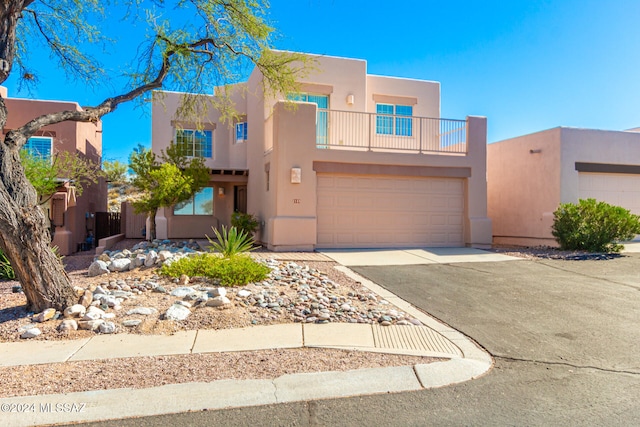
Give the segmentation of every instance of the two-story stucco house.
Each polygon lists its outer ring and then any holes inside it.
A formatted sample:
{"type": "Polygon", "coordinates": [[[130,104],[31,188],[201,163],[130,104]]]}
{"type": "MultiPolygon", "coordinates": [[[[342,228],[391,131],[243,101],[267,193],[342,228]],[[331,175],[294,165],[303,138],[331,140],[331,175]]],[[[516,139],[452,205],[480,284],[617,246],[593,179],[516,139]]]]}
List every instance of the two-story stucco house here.
{"type": "MultiPolygon", "coordinates": [[[[95,212],[106,211],[107,201],[107,189],[104,180],[91,185],[80,197],[76,194],[72,183],[60,176],[60,185],[57,192],[42,205],[52,225],[53,237],[52,245],[57,246],[61,255],[66,255],[76,252],[81,244],[85,242],[90,234],[95,236],[95,212]]],[[[75,153],[99,165],[102,157],[102,122],[93,123],[65,122],[45,127],[30,139],[24,148],[44,158],[51,159],[58,153],[65,151],[75,153]]],[[[0,94],[4,100],[9,112],[4,132],[14,129],[41,115],[61,111],[82,109],[77,103],[71,102],[14,98],[7,97],[7,89],[0,86],[0,94]]]]}
{"type": "Polygon", "coordinates": [[[491,244],[491,220],[487,217],[486,144],[486,118],[468,116],[466,120],[440,119],[440,84],[436,82],[370,75],[365,60],[316,56],[316,67],[300,84],[300,93],[285,94],[279,99],[266,99],[261,89],[262,75],[254,69],[247,82],[236,88],[235,105],[242,118],[233,123],[221,123],[217,111],[211,111],[201,119],[203,125],[176,120],[175,112],[183,94],[165,92],[152,108],[152,150],[158,153],[172,141],[185,145],[197,156],[204,157],[211,174],[209,185],[187,203],[159,211],[156,220],[158,238],[201,238],[220,224],[229,225],[232,212],[236,210],[252,213],[259,218],[261,225],[257,238],[271,250],[312,250],[318,248],[359,248],[447,246],[482,246],[491,244]]]}

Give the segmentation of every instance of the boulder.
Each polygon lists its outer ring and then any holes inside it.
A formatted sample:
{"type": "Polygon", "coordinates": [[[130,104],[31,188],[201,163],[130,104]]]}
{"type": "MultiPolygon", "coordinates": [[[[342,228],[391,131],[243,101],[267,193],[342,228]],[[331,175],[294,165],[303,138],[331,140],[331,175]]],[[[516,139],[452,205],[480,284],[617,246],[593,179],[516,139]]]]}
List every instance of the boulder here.
{"type": "Polygon", "coordinates": [[[231,305],[231,301],[225,296],[217,296],[208,300],[207,299],[206,305],[210,307],[221,307],[225,308],[230,306],[231,305]]]}
{"type": "Polygon", "coordinates": [[[49,308],[40,313],[34,317],[34,321],[42,323],[51,319],[55,316],[56,312],[57,311],[53,308],[49,308]]]}
{"type": "Polygon", "coordinates": [[[131,261],[130,259],[126,258],[122,258],[118,259],[114,259],[108,267],[109,271],[120,272],[127,271],[130,269],[131,261]]]}
{"type": "Polygon", "coordinates": [[[111,322],[104,322],[99,325],[98,329],[100,333],[105,334],[112,334],[116,332],[116,327],[115,323],[111,322]]]}
{"type": "Polygon", "coordinates": [[[167,320],[181,321],[186,319],[191,313],[190,309],[182,305],[174,304],[167,310],[164,316],[167,320]]]}
{"type": "Polygon", "coordinates": [[[25,339],[35,338],[36,337],[42,334],[41,330],[38,328],[32,328],[27,330],[20,335],[20,338],[25,339]]]}
{"type": "Polygon", "coordinates": [[[149,267],[154,266],[158,258],[158,254],[154,251],[153,250],[149,251],[145,258],[144,265],[147,267],[149,267]]]}
{"type": "Polygon", "coordinates": [[[78,325],[79,329],[85,330],[89,330],[94,331],[99,329],[100,325],[104,323],[104,320],[100,319],[95,319],[93,320],[82,320],[78,321],[78,325]]]}
{"type": "Polygon", "coordinates": [[[95,260],[90,266],[88,270],[88,275],[89,277],[93,277],[109,273],[109,270],[106,262],[99,260],[95,260]]]}
{"type": "Polygon", "coordinates": [[[181,298],[196,292],[194,288],[190,287],[179,287],[175,289],[171,292],[171,296],[179,297],[181,298]]]}
{"type": "Polygon", "coordinates": [[[64,319],[60,324],[58,327],[58,331],[63,332],[68,332],[72,330],[77,330],[78,328],[78,323],[73,319],[64,319]]]}
{"type": "Polygon", "coordinates": [[[71,318],[82,317],[85,315],[86,311],[86,307],[83,305],[79,304],[75,304],[75,305],[68,307],[64,310],[64,317],[71,318]]]}

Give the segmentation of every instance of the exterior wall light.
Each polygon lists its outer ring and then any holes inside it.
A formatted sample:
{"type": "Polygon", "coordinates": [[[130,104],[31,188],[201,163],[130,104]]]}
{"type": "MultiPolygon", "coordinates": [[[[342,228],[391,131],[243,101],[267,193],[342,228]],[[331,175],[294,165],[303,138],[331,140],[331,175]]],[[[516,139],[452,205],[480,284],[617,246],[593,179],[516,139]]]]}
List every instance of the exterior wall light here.
{"type": "Polygon", "coordinates": [[[294,184],[300,184],[301,182],[301,168],[297,168],[293,167],[295,168],[291,168],[291,183],[294,184]]]}
{"type": "Polygon", "coordinates": [[[353,94],[349,94],[348,96],[347,94],[346,101],[347,105],[352,106],[354,104],[355,100],[355,96],[353,94]]]}
{"type": "Polygon", "coordinates": [[[219,196],[223,196],[225,195],[225,191],[224,187],[219,187],[218,190],[218,194],[219,196]]]}

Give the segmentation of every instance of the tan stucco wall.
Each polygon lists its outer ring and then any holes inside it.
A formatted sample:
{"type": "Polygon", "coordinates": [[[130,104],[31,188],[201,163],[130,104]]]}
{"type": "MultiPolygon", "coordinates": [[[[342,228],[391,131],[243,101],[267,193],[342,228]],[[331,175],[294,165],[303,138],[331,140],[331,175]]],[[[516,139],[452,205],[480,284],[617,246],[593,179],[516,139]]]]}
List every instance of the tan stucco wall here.
{"type": "MultiPolygon", "coordinates": [[[[234,123],[227,121],[222,124],[219,111],[212,107],[207,108],[206,114],[198,115],[199,123],[192,119],[177,119],[175,114],[182,100],[183,94],[175,92],[154,92],[152,107],[152,151],[158,155],[169,146],[171,142],[175,140],[176,129],[180,127],[187,129],[201,128],[213,131],[213,158],[205,158],[205,165],[212,169],[247,169],[246,143],[235,144],[235,134],[234,123]]],[[[232,99],[235,103],[235,110],[240,114],[246,114],[246,99],[244,91],[244,85],[240,85],[237,89],[233,91],[232,99]]],[[[248,138],[252,138],[250,132],[248,138]]]]}
{"type": "MultiPolygon", "coordinates": [[[[107,188],[105,179],[101,179],[98,183],[86,187],[84,192],[76,201],[76,206],[69,207],[65,215],[65,227],[57,227],[52,244],[58,246],[62,255],[67,255],[76,251],[78,243],[84,242],[88,229],[95,233],[94,222],[90,217],[87,222],[86,213],[93,213],[107,210],[107,188]]],[[[89,160],[100,164],[102,156],[102,121],[95,123],[66,122],[44,127],[37,135],[53,137],[53,154],[66,151],[85,155],[89,160]]],[[[8,98],[5,102],[9,112],[5,131],[16,128],[41,115],[69,110],[76,111],[80,110],[80,106],[73,102],[51,101],[8,98]]]]}
{"type": "Polygon", "coordinates": [[[531,245],[553,244],[550,233],[550,227],[552,223],[552,214],[560,201],[560,127],[545,131],[490,144],[487,148],[488,182],[488,213],[493,222],[494,243],[499,243],[531,245]]]}
{"type": "Polygon", "coordinates": [[[613,164],[618,165],[640,165],[640,134],[633,132],[596,130],[559,127],[495,143],[488,145],[488,199],[489,215],[494,223],[494,243],[526,245],[557,245],[551,234],[554,213],[560,203],[577,203],[579,196],[579,173],[576,169],[576,162],[613,164]]]}
{"type": "Polygon", "coordinates": [[[622,165],[640,165],[640,133],[636,132],[599,130],[571,128],[561,128],[562,152],[561,201],[565,203],[578,201],[578,172],[575,168],[575,162],[600,163],[622,165]]]}

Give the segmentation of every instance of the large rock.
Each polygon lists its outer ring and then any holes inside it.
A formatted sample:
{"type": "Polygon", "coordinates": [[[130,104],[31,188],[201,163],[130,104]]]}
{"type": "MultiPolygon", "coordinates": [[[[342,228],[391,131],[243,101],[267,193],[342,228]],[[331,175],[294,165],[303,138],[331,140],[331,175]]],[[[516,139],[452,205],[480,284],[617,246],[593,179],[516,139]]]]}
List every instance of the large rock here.
{"type": "Polygon", "coordinates": [[[194,288],[190,287],[178,287],[171,292],[171,295],[177,297],[184,297],[188,295],[196,292],[194,288]]]}
{"type": "Polygon", "coordinates": [[[130,319],[128,320],[124,320],[122,323],[123,326],[128,327],[134,327],[139,325],[143,321],[140,319],[130,319]]]}
{"type": "Polygon", "coordinates": [[[86,307],[83,305],[79,304],[75,304],[75,305],[68,307],[64,310],[64,316],[66,317],[73,318],[77,318],[82,317],[85,315],[86,311],[86,307]]]}
{"type": "Polygon", "coordinates": [[[85,307],[87,307],[92,304],[93,298],[93,293],[88,289],[86,290],[85,290],[82,296],[79,301],[79,304],[85,307]]]}
{"type": "Polygon", "coordinates": [[[127,311],[126,315],[132,315],[136,314],[141,315],[149,315],[153,314],[157,312],[157,309],[153,308],[145,307],[138,307],[127,311]]]}
{"type": "Polygon", "coordinates": [[[169,308],[165,314],[165,319],[170,320],[181,321],[186,319],[191,313],[190,309],[182,305],[178,304],[174,304],[169,308]]]}
{"type": "Polygon", "coordinates": [[[158,253],[152,250],[147,253],[144,263],[145,267],[152,267],[156,262],[158,258],[158,253]]]}
{"type": "Polygon", "coordinates": [[[58,327],[58,331],[63,332],[68,332],[72,330],[77,330],[78,328],[78,323],[73,319],[66,319],[62,321],[58,327]]]}
{"type": "Polygon", "coordinates": [[[105,315],[105,311],[97,307],[93,306],[92,306],[87,309],[87,311],[83,317],[83,320],[87,320],[100,319],[105,315]]]}
{"type": "Polygon", "coordinates": [[[147,258],[145,254],[141,253],[138,253],[134,259],[133,258],[132,264],[134,268],[142,267],[145,263],[146,259],[147,258]]]}
{"type": "Polygon", "coordinates": [[[99,332],[103,334],[112,334],[116,332],[116,325],[112,322],[104,322],[99,325],[99,332]]]}
{"type": "Polygon", "coordinates": [[[131,261],[130,259],[126,258],[122,258],[118,259],[114,259],[108,267],[109,271],[120,272],[127,271],[130,269],[131,261]]]}
{"type": "Polygon", "coordinates": [[[227,295],[227,289],[223,287],[217,287],[215,288],[207,288],[207,292],[209,296],[210,297],[214,298],[219,296],[223,297],[227,295]]]}
{"type": "Polygon", "coordinates": [[[32,328],[27,330],[20,335],[20,338],[25,339],[35,338],[36,337],[42,334],[41,330],[38,328],[32,328]]]}
{"type": "Polygon", "coordinates": [[[109,270],[106,262],[99,260],[95,260],[90,266],[88,270],[88,275],[89,277],[93,277],[109,273],[109,270]]]}
{"type": "Polygon", "coordinates": [[[40,313],[34,317],[34,321],[42,323],[51,319],[55,316],[56,312],[57,311],[53,308],[49,308],[40,313]]]}
{"type": "Polygon", "coordinates": [[[104,323],[104,319],[96,319],[94,320],[82,320],[78,321],[78,327],[83,330],[97,331],[100,326],[100,325],[104,323]]]}
{"type": "Polygon", "coordinates": [[[166,261],[174,257],[173,253],[167,250],[163,250],[158,253],[158,259],[162,262],[166,261]]]}
{"type": "Polygon", "coordinates": [[[209,299],[206,303],[207,306],[212,307],[217,307],[226,308],[231,306],[231,301],[225,296],[216,296],[216,297],[209,299]]]}

